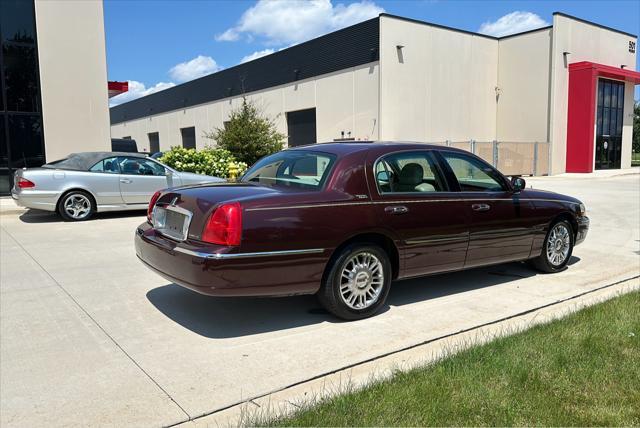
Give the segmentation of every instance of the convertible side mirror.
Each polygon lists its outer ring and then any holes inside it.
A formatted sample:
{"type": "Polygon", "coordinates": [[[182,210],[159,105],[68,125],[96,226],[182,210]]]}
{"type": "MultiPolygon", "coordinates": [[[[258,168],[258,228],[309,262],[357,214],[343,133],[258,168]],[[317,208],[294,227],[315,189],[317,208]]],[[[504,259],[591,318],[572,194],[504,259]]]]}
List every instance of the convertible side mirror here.
{"type": "Polygon", "coordinates": [[[521,177],[512,177],[511,182],[513,189],[517,192],[521,191],[521,190],[525,189],[526,185],[526,181],[521,177]]]}

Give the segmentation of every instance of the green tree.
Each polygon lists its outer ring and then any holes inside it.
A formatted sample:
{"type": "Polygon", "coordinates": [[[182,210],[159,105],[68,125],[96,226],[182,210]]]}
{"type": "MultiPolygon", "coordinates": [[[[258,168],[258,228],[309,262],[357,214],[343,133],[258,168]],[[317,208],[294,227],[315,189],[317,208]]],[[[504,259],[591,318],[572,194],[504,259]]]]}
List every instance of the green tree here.
{"type": "Polygon", "coordinates": [[[285,135],[277,131],[274,121],[263,114],[254,102],[243,96],[242,105],[238,108],[231,111],[229,119],[223,128],[216,128],[213,132],[204,134],[206,138],[214,140],[218,147],[228,150],[237,160],[251,165],[262,157],[282,150],[285,139],[285,135]]]}
{"type": "Polygon", "coordinates": [[[635,153],[640,153],[640,101],[635,103],[634,108],[633,136],[632,151],[635,153]]]}

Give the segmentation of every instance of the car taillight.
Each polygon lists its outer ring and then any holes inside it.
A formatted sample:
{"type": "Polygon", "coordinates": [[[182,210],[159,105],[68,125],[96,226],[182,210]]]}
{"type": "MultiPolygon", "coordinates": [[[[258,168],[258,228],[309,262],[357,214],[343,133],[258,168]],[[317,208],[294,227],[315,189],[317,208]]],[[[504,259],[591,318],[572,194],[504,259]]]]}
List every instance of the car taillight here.
{"type": "Polygon", "coordinates": [[[161,194],[161,191],[156,191],[150,200],[148,209],[147,214],[147,218],[150,223],[152,222],[152,215],[154,207],[159,198],[161,194]]]}
{"type": "Polygon", "coordinates": [[[31,181],[22,177],[20,177],[17,182],[17,187],[22,189],[33,188],[35,187],[35,183],[34,183],[31,181]]]}
{"type": "Polygon", "coordinates": [[[234,202],[221,205],[211,214],[204,228],[201,240],[210,243],[228,246],[236,246],[240,244],[242,231],[242,210],[239,202],[234,202]]]}

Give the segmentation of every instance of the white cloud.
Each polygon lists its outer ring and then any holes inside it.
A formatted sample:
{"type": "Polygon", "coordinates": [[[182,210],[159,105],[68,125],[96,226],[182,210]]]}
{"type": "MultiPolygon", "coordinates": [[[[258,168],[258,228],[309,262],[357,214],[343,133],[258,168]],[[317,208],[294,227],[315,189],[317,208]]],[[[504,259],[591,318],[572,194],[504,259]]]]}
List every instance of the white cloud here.
{"type": "Polygon", "coordinates": [[[138,98],[176,86],[175,82],[180,83],[185,82],[223,69],[210,57],[200,55],[189,61],[177,64],[169,70],[169,74],[174,81],[164,82],[160,82],[148,88],[144,83],[133,80],[128,80],[128,91],[114,97],[109,100],[109,106],[111,107],[134,100],[138,98]]]}
{"type": "Polygon", "coordinates": [[[240,61],[240,63],[243,63],[251,61],[264,56],[269,55],[275,52],[274,49],[267,48],[267,49],[262,50],[253,52],[252,54],[244,56],[240,61]]]}
{"type": "Polygon", "coordinates": [[[238,32],[233,28],[230,28],[223,33],[215,36],[215,40],[220,41],[236,41],[238,40],[240,36],[238,32]]]}
{"type": "Polygon", "coordinates": [[[242,34],[249,38],[260,37],[268,45],[296,44],[329,32],[378,16],[385,10],[369,0],[363,0],[348,5],[338,4],[334,6],[330,0],[290,0],[286,1],[270,0],[259,0],[255,5],[245,11],[236,26],[215,37],[220,41],[231,41],[238,40],[242,34]]]}
{"type": "Polygon", "coordinates": [[[195,79],[214,72],[219,71],[221,68],[212,57],[199,55],[197,57],[189,61],[177,64],[168,71],[172,79],[180,83],[195,79]]]}
{"type": "Polygon", "coordinates": [[[153,86],[148,88],[142,82],[130,80],[128,83],[128,91],[114,97],[109,100],[109,106],[111,107],[157,92],[158,92],[176,85],[172,82],[160,82],[153,86]]]}
{"type": "Polygon", "coordinates": [[[549,23],[536,14],[534,13],[523,11],[516,11],[501,17],[497,20],[493,22],[489,21],[485,22],[480,26],[479,33],[499,37],[526,31],[550,25],[549,23]]]}

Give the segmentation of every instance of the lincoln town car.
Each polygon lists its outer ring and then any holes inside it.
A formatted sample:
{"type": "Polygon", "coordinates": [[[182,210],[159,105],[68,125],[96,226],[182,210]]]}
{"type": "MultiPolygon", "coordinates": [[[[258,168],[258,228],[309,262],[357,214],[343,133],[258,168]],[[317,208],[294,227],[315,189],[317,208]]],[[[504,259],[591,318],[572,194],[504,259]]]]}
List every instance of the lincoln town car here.
{"type": "Polygon", "coordinates": [[[357,142],[317,144],[285,150],[257,161],[238,182],[193,185],[157,191],[150,200],[147,220],[136,229],[135,240],[136,253],[144,264],[173,283],[209,296],[279,296],[315,293],[326,310],[343,319],[352,320],[372,316],[384,306],[393,281],[508,262],[525,261],[540,272],[553,273],[566,269],[574,247],[585,239],[589,224],[584,205],[574,197],[527,188],[522,177],[507,178],[478,156],[449,147],[413,143],[357,142]]]}

